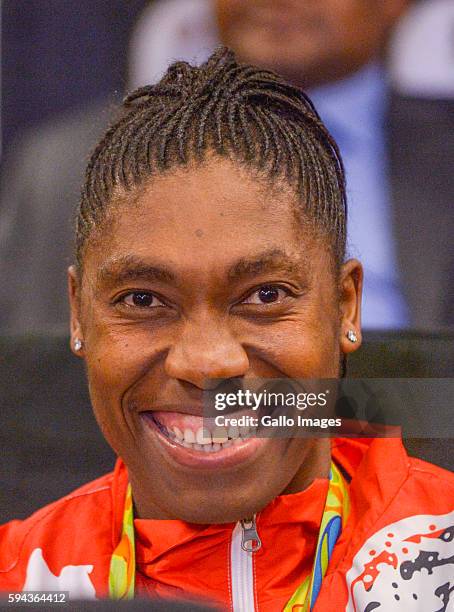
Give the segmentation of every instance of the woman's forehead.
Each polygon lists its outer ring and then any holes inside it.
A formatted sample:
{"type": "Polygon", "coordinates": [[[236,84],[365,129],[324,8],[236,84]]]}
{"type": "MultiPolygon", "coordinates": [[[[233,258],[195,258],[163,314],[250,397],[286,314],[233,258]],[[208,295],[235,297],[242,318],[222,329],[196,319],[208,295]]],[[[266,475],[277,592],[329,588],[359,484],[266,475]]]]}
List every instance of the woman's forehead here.
{"type": "Polygon", "coordinates": [[[294,211],[296,197],[288,193],[266,189],[263,184],[235,168],[228,162],[160,176],[149,183],[134,199],[132,206],[127,200],[116,208],[108,230],[101,234],[101,242],[89,250],[96,270],[101,271],[100,278],[139,272],[142,268],[155,275],[160,271],[178,276],[198,271],[202,275],[217,270],[224,277],[232,279],[240,274],[259,273],[267,268],[284,272],[303,266],[307,268],[314,245],[314,235],[297,222],[294,211]]]}
{"type": "Polygon", "coordinates": [[[105,233],[104,248],[134,245],[139,248],[147,246],[151,249],[163,249],[169,253],[191,249],[199,249],[205,251],[216,251],[244,243],[255,244],[262,250],[269,244],[274,246],[298,244],[311,236],[298,222],[295,214],[296,196],[290,188],[286,190],[268,187],[264,181],[252,176],[227,161],[221,161],[154,177],[137,193],[123,199],[113,207],[105,233]]]}
{"type": "Polygon", "coordinates": [[[259,222],[270,216],[292,211],[298,198],[294,189],[283,180],[277,178],[273,181],[264,173],[260,173],[223,157],[213,156],[206,161],[192,164],[187,167],[180,167],[168,172],[151,177],[137,192],[133,199],[136,207],[146,211],[157,219],[167,219],[171,217],[203,220],[196,213],[201,212],[209,218],[237,216],[245,220],[251,218],[259,222]]]}

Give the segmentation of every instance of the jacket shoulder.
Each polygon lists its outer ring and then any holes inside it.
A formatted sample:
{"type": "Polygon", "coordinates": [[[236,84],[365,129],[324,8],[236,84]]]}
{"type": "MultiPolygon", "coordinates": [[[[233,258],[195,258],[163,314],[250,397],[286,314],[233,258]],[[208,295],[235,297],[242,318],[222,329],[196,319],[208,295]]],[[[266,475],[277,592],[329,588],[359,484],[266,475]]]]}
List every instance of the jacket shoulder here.
{"type": "MultiPolygon", "coordinates": [[[[409,475],[423,478],[427,475],[426,484],[427,488],[447,486],[450,489],[454,489],[454,472],[419,458],[413,457],[409,457],[409,475]]],[[[454,492],[453,494],[452,501],[454,506],[454,492]]]]}
{"type": "MultiPolygon", "coordinates": [[[[67,566],[93,567],[100,557],[111,555],[113,536],[113,514],[112,489],[114,474],[109,473],[77,489],[60,499],[40,509],[24,520],[14,520],[0,527],[0,591],[8,590],[22,590],[27,581],[31,564],[41,564],[40,574],[46,573],[58,582],[63,569],[67,566]]],[[[34,567],[34,576],[38,573],[34,567]]]]}

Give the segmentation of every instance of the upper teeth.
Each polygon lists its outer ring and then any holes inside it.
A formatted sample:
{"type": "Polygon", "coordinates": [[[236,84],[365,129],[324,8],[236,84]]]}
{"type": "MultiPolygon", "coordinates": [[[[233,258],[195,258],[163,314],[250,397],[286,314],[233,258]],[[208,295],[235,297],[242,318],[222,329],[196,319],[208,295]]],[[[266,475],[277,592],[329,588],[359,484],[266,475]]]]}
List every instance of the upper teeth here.
{"type": "Polygon", "coordinates": [[[254,432],[253,428],[245,427],[230,426],[228,430],[224,427],[217,427],[211,432],[207,427],[201,427],[194,433],[193,429],[187,428],[183,431],[174,425],[169,432],[174,435],[175,439],[182,443],[198,446],[225,445],[230,442],[239,441],[239,439],[248,437],[254,432]]]}
{"type": "Polygon", "coordinates": [[[191,444],[194,444],[196,440],[195,441],[195,436],[193,431],[190,429],[188,428],[184,430],[184,441],[191,444]]]}

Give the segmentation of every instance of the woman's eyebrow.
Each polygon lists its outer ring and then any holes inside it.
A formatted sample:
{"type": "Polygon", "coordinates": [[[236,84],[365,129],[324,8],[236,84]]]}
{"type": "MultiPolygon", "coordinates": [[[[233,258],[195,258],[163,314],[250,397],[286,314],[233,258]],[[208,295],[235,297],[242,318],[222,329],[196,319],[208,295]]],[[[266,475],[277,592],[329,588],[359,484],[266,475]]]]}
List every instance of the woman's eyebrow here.
{"type": "Polygon", "coordinates": [[[110,260],[101,266],[97,274],[97,279],[100,284],[109,284],[120,283],[131,280],[137,279],[166,282],[175,282],[176,278],[173,272],[165,266],[157,264],[150,264],[137,257],[128,255],[110,260]]]}
{"type": "MultiPolygon", "coordinates": [[[[171,269],[160,263],[148,262],[134,255],[127,255],[110,259],[99,268],[97,275],[98,284],[103,285],[121,284],[128,281],[137,280],[157,281],[177,284],[177,276],[171,269]]],[[[227,272],[228,281],[236,281],[265,272],[274,271],[286,272],[291,274],[300,276],[304,267],[304,258],[300,253],[297,257],[291,256],[281,249],[271,249],[250,257],[241,258],[231,265],[227,272]]]]}
{"type": "Polygon", "coordinates": [[[263,252],[251,258],[242,258],[235,263],[228,271],[228,279],[234,281],[269,271],[282,271],[287,273],[300,275],[304,266],[304,258],[300,253],[297,258],[291,256],[284,251],[278,248],[274,248],[263,252]]]}

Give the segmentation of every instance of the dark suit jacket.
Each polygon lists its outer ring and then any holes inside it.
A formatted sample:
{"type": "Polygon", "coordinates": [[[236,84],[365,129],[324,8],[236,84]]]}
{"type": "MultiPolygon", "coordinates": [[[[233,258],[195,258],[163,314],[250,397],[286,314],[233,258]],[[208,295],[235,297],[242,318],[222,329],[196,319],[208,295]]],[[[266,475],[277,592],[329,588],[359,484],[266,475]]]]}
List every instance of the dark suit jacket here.
{"type": "MultiPolygon", "coordinates": [[[[17,148],[14,157],[4,170],[0,210],[0,330],[19,333],[67,326],[66,268],[72,259],[73,224],[72,219],[89,151],[95,144],[110,115],[103,105],[96,105],[88,110],[74,114],[53,125],[32,132],[17,148]]],[[[395,234],[404,293],[410,307],[413,328],[437,328],[454,324],[454,205],[454,101],[435,101],[404,98],[393,96],[389,112],[389,142],[395,234]]]]}
{"type": "Polygon", "coordinates": [[[0,208],[0,329],[6,333],[44,332],[68,327],[68,309],[66,271],[72,261],[75,229],[75,213],[83,180],[83,176],[90,154],[111,119],[112,103],[106,100],[60,118],[56,121],[31,131],[17,143],[2,172],[0,208]]]}
{"type": "Polygon", "coordinates": [[[413,327],[430,328],[454,325],[454,100],[440,101],[405,98],[393,96],[389,114],[389,146],[394,229],[404,294],[410,307],[413,327]]]}

